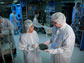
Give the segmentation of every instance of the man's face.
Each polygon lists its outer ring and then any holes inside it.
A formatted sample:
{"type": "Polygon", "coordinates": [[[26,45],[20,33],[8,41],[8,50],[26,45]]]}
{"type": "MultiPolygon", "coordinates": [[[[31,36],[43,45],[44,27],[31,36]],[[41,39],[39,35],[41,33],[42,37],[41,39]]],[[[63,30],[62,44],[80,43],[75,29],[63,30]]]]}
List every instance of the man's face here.
{"type": "Polygon", "coordinates": [[[63,26],[61,24],[57,24],[54,20],[52,23],[52,24],[57,27],[60,28],[63,26]]]}
{"type": "Polygon", "coordinates": [[[12,13],[16,14],[16,10],[15,12],[12,13]]]}
{"type": "Polygon", "coordinates": [[[0,19],[0,23],[4,22],[2,21],[4,20],[0,19]]]}

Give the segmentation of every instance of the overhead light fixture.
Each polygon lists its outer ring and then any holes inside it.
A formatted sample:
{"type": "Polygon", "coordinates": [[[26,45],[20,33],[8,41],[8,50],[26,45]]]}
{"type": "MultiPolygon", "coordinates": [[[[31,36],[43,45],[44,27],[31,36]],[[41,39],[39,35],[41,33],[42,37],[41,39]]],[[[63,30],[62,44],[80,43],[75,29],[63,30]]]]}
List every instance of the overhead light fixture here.
{"type": "Polygon", "coordinates": [[[15,0],[11,3],[14,4],[18,2],[18,0],[15,0]]]}
{"type": "Polygon", "coordinates": [[[17,0],[12,1],[15,3],[19,1],[17,0]]]}
{"type": "Polygon", "coordinates": [[[0,2],[0,4],[4,4],[6,2],[0,2]]]}

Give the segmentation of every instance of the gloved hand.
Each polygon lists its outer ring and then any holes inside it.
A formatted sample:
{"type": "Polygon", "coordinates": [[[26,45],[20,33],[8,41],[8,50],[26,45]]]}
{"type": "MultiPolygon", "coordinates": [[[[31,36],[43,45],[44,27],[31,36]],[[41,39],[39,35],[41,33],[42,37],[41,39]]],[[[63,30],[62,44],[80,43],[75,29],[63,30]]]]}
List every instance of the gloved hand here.
{"type": "Polygon", "coordinates": [[[38,44],[33,44],[32,46],[33,48],[37,48],[38,46],[38,44]]]}
{"type": "Polygon", "coordinates": [[[48,45],[50,42],[51,41],[48,41],[44,42],[44,44],[48,45]]]}
{"type": "Polygon", "coordinates": [[[43,50],[46,52],[51,53],[53,52],[53,49],[52,49],[43,50]]]}
{"type": "Polygon", "coordinates": [[[63,51],[59,49],[48,49],[43,51],[48,52],[51,54],[54,54],[63,53],[63,51]]]}

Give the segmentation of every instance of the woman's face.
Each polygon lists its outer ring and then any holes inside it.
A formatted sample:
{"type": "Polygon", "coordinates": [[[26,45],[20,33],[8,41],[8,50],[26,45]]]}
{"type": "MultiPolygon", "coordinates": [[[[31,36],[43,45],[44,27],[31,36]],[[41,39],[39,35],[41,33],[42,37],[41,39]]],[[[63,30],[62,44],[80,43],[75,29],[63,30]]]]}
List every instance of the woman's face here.
{"type": "Polygon", "coordinates": [[[28,32],[31,33],[33,32],[34,28],[33,23],[31,27],[30,27],[28,32]]]}
{"type": "Polygon", "coordinates": [[[60,28],[63,26],[61,24],[57,24],[57,23],[53,21],[52,24],[57,27],[60,28]]]}

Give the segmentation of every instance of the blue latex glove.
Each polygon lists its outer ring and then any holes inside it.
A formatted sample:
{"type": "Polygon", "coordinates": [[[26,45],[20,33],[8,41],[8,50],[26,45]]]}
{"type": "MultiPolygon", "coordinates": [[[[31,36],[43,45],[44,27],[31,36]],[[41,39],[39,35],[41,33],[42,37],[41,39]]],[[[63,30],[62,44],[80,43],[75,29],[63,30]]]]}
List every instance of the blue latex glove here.
{"type": "Polygon", "coordinates": [[[58,46],[58,42],[54,43],[52,43],[51,46],[52,49],[55,49],[56,46],[58,46]]]}

